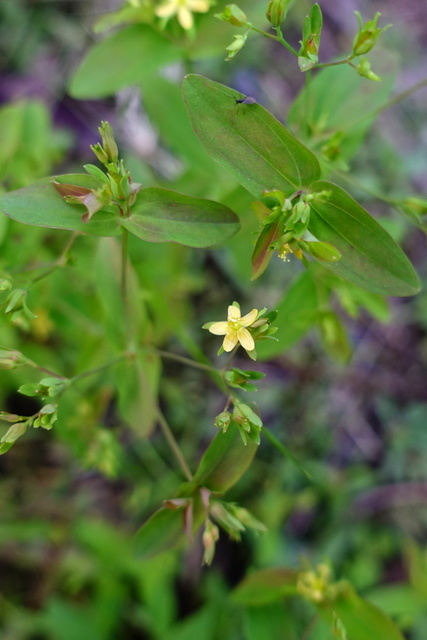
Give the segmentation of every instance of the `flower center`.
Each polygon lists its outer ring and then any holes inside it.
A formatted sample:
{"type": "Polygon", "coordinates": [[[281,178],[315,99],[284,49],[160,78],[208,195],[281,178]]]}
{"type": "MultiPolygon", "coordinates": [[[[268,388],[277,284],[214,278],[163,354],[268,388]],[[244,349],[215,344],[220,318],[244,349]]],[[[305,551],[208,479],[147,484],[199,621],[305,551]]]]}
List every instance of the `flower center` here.
{"type": "Polygon", "coordinates": [[[228,325],[231,331],[236,332],[241,328],[241,326],[240,319],[230,319],[232,320],[228,320],[228,325]]]}

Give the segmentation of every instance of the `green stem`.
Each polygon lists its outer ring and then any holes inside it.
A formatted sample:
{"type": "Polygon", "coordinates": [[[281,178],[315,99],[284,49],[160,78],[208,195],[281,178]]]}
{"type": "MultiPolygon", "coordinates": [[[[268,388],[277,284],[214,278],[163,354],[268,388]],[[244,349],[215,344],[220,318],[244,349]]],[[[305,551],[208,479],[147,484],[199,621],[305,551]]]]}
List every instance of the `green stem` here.
{"type": "Polygon", "coordinates": [[[310,121],[311,92],[311,70],[307,70],[305,74],[305,81],[304,104],[305,115],[306,129],[306,134],[310,137],[311,128],[310,121]]]}
{"type": "Polygon", "coordinates": [[[229,393],[229,389],[220,370],[212,366],[208,359],[203,352],[191,337],[184,332],[181,332],[179,337],[182,345],[193,358],[190,362],[196,362],[200,364],[204,364],[213,367],[209,374],[213,381],[223,393],[227,395],[229,393]]]}
{"type": "Polygon", "coordinates": [[[360,119],[348,126],[341,129],[342,132],[357,126],[358,125],[369,119],[374,118],[384,111],[393,106],[404,100],[419,90],[427,86],[427,78],[426,78],[393,97],[381,106],[360,118],[360,119]]]}
{"type": "Polygon", "coordinates": [[[58,374],[46,368],[33,363],[32,364],[28,363],[29,365],[38,370],[49,375],[50,376],[55,377],[59,379],[67,380],[68,379],[64,376],[60,374],[58,374]]]}
{"type": "Polygon", "coordinates": [[[345,64],[351,64],[349,65],[355,68],[356,68],[355,65],[350,62],[352,58],[352,56],[350,56],[345,59],[333,62],[325,63],[318,63],[311,68],[316,69],[337,66],[345,64]]]}
{"type": "Polygon", "coordinates": [[[84,378],[89,376],[94,375],[113,366],[118,363],[130,358],[133,357],[133,354],[125,354],[116,358],[105,364],[93,369],[74,376],[71,380],[73,383],[84,378]]]}
{"type": "Polygon", "coordinates": [[[384,110],[402,101],[423,87],[427,86],[427,77],[411,87],[393,97],[389,101],[372,113],[379,113],[384,110]]]}
{"type": "Polygon", "coordinates": [[[123,227],[122,234],[122,241],[121,264],[121,294],[124,306],[125,312],[127,314],[127,274],[128,270],[127,266],[128,256],[128,230],[123,227]]]}
{"type": "Polygon", "coordinates": [[[356,178],[350,174],[348,174],[339,170],[334,170],[331,174],[338,177],[342,180],[346,182],[350,185],[375,198],[384,202],[394,205],[398,199],[391,197],[379,193],[375,190],[367,186],[356,178]]]}
{"type": "Polygon", "coordinates": [[[210,374],[214,382],[223,393],[230,394],[230,389],[224,377],[224,374],[228,364],[220,370],[211,365],[205,364],[189,358],[153,347],[146,347],[157,353],[162,358],[173,360],[194,368],[206,371],[210,374]]]}
{"type": "Polygon", "coordinates": [[[308,479],[312,480],[312,476],[301,464],[298,460],[291,452],[288,448],[284,446],[268,428],[264,425],[262,430],[262,434],[267,438],[274,447],[286,457],[292,461],[304,474],[308,479]]]}
{"type": "Polygon", "coordinates": [[[298,57],[298,52],[284,39],[280,26],[279,27],[275,27],[276,32],[278,41],[291,53],[296,57],[298,57]]]}
{"type": "Polygon", "coordinates": [[[276,36],[253,26],[249,21],[246,26],[256,32],[268,38],[280,43],[291,53],[296,57],[298,57],[297,51],[285,40],[281,31],[280,27],[275,27],[276,32],[276,36]]]}
{"type": "Polygon", "coordinates": [[[183,356],[166,351],[158,349],[154,347],[148,347],[151,349],[161,357],[167,359],[173,360],[192,367],[204,370],[211,372],[218,373],[218,369],[210,365],[204,364],[183,356]]]}
{"type": "Polygon", "coordinates": [[[220,371],[220,374],[223,375],[225,375],[224,374],[230,365],[232,360],[238,349],[239,345],[236,345],[230,353],[224,365],[220,371]]]}
{"type": "Polygon", "coordinates": [[[185,476],[190,483],[193,479],[193,476],[190,470],[179,446],[173,434],[173,433],[166,420],[158,407],[157,412],[157,420],[160,427],[162,431],[182,470],[185,476]]]}
{"type": "Polygon", "coordinates": [[[30,280],[28,287],[30,287],[36,283],[40,281],[51,274],[58,268],[64,266],[66,256],[74,242],[79,234],[79,232],[74,232],[68,239],[61,253],[57,259],[53,262],[51,266],[46,269],[46,271],[30,280]]]}
{"type": "Polygon", "coordinates": [[[275,41],[280,42],[280,41],[279,37],[273,35],[258,28],[253,26],[250,22],[246,23],[246,26],[256,32],[266,37],[275,41]]]}

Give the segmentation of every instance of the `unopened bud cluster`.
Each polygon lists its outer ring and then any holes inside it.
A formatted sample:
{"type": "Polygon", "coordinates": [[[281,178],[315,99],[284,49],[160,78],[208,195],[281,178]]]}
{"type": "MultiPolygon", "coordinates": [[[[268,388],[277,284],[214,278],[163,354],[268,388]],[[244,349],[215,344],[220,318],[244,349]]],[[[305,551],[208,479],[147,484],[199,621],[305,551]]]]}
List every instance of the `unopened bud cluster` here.
{"type": "Polygon", "coordinates": [[[85,165],[85,170],[98,182],[99,186],[92,189],[82,186],[60,183],[56,181],[51,182],[55,188],[68,204],[79,204],[85,207],[86,211],[82,216],[82,221],[88,223],[93,215],[105,207],[113,204],[119,207],[120,215],[128,215],[130,207],[134,204],[137,194],[140,190],[142,185],[138,183],[133,183],[129,172],[124,167],[123,160],[119,160],[118,149],[111,125],[107,122],[102,122],[98,130],[103,141],[90,147],[97,158],[104,166],[108,173],[104,173],[98,166],[90,164],[85,165]]]}

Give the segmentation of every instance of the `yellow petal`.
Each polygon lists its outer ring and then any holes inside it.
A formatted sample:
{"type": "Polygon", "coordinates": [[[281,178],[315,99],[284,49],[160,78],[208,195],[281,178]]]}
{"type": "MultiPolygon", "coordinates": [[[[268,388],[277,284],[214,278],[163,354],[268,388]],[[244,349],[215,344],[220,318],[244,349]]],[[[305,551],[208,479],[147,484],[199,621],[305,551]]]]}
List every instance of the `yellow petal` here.
{"type": "Polygon", "coordinates": [[[209,2],[206,1],[208,0],[188,0],[188,7],[191,11],[200,12],[206,12],[208,11],[210,7],[209,2]]]}
{"type": "Polygon", "coordinates": [[[216,322],[209,328],[209,332],[213,333],[215,335],[226,335],[229,329],[228,324],[227,322],[223,321],[219,322],[216,322]]]}
{"type": "Polygon", "coordinates": [[[181,7],[178,11],[178,20],[182,27],[186,30],[188,30],[192,28],[193,24],[193,17],[191,11],[189,11],[187,7],[181,7]]]}
{"type": "Polygon", "coordinates": [[[238,341],[237,333],[235,332],[229,332],[225,337],[223,343],[223,347],[224,351],[229,352],[233,350],[236,345],[237,345],[238,341]]]}
{"type": "Polygon", "coordinates": [[[236,320],[240,319],[241,315],[240,309],[234,305],[230,305],[228,308],[228,320],[236,320]]]}
{"type": "Polygon", "coordinates": [[[250,326],[256,319],[258,315],[258,311],[257,309],[253,309],[252,311],[241,318],[240,322],[241,326],[246,327],[250,326]]]}
{"type": "Polygon", "coordinates": [[[155,9],[155,12],[156,16],[163,18],[168,18],[174,15],[177,11],[177,7],[175,2],[171,1],[167,3],[160,6],[155,9]]]}
{"type": "Polygon", "coordinates": [[[251,351],[255,348],[255,344],[253,338],[249,332],[246,328],[240,328],[237,333],[237,339],[245,350],[250,351],[251,351]]]}

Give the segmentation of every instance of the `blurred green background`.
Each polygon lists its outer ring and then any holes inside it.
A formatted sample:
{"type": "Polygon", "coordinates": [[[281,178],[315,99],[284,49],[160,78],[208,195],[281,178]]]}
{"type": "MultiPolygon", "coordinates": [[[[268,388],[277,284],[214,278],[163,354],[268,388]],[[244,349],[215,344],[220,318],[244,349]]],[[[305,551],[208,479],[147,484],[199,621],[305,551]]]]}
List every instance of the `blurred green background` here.
{"type": "MultiPolygon", "coordinates": [[[[383,299],[344,287],[332,297],[325,278],[325,311],[339,324],[332,337],[314,318],[312,285],[297,262],[274,264],[257,283],[250,283],[251,239],[259,224],[250,208],[251,197],[211,161],[192,133],[180,96],[179,82],[187,67],[255,98],[301,136],[296,98],[304,79],[289,55],[264,38],[256,38],[230,63],[224,63],[224,48],[236,30],[210,16],[198,16],[196,22],[213,34],[201,56],[146,76],[109,97],[78,99],[69,84],[85,52],[105,35],[93,35],[92,24],[115,3],[2,0],[0,7],[0,188],[15,189],[47,175],[77,171],[92,160],[89,145],[97,142],[100,119],[112,122],[127,165],[136,180],[227,203],[241,217],[243,232],[223,247],[202,252],[174,245],[130,244],[130,253],[140,287],[136,303],[156,345],[184,355],[202,349],[214,360],[218,344],[200,327],[204,322],[221,318],[230,300],[238,299],[244,308],[280,308],[280,345],[254,367],[267,374],[256,396],[265,423],[311,473],[311,481],[264,440],[250,470],[226,497],[249,508],[269,528],[267,533],[232,542],[222,534],[212,568],[201,568],[201,543],[144,561],[133,557],[133,533],[164,500],[174,496],[180,477],[161,434],[153,428],[144,401],[129,404],[139,385],[125,370],[85,380],[62,398],[58,425],[50,432],[31,431],[0,459],[0,627],[2,640],[146,640],[234,640],[267,637],[312,640],[331,638],[329,629],[319,628],[303,636],[311,612],[299,603],[244,609],[231,601],[228,595],[251,567],[298,566],[303,558],[314,564],[329,560],[337,578],[347,577],[362,595],[391,614],[411,640],[424,640],[427,616],[427,297],[423,290],[415,299],[383,299]]],[[[111,244],[106,240],[80,235],[73,249],[74,264],[32,287],[28,301],[37,318],[23,326],[12,325],[4,315],[0,325],[0,344],[19,349],[47,368],[69,375],[100,365],[116,348],[114,301],[109,290],[111,244]]],[[[388,200],[426,193],[426,88],[381,114],[374,127],[347,139],[348,156],[334,166],[333,179],[352,192],[403,246],[425,282],[425,235],[422,222],[413,226],[388,200]]],[[[423,0],[391,1],[321,0],[325,21],[321,52],[327,60],[349,47],[356,27],[355,9],[368,19],[381,10],[381,24],[393,23],[372,66],[386,69],[380,91],[398,93],[424,78],[427,58],[425,39],[427,17],[423,0]]],[[[197,371],[169,361],[163,365],[160,393],[163,408],[193,468],[214,434],[213,420],[224,402],[212,382],[197,371]]],[[[21,281],[58,257],[70,234],[26,226],[0,218],[0,269],[21,281]]],[[[31,415],[38,406],[15,391],[24,382],[38,379],[20,370],[2,373],[1,409],[31,415]]],[[[309,2],[297,2],[287,24],[288,39],[296,44],[309,2]]],[[[347,78],[338,74],[330,84],[334,98],[348,91],[347,78]]],[[[248,16],[262,16],[266,9],[248,1],[248,16]]],[[[353,117],[344,97],[337,120],[353,117]]],[[[235,365],[248,367],[244,355],[237,354],[235,365]]]]}

